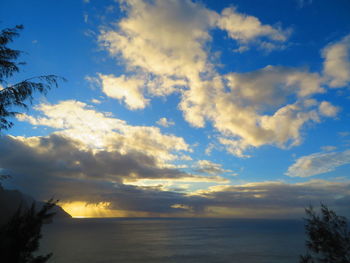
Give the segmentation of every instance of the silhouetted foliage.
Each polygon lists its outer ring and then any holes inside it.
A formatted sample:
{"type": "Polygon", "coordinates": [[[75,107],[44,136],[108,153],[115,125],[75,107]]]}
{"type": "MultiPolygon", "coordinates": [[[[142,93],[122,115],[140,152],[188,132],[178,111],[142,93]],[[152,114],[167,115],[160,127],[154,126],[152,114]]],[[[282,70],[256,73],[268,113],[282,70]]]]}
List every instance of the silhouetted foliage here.
{"type": "Polygon", "coordinates": [[[339,216],[333,211],[326,206],[322,204],[320,214],[316,213],[312,207],[306,209],[307,218],[305,227],[308,238],[306,245],[308,249],[308,253],[300,257],[300,263],[350,263],[350,234],[347,223],[347,219],[343,216],[339,216]]]}
{"type": "Polygon", "coordinates": [[[33,97],[33,92],[37,91],[45,94],[50,88],[58,86],[58,80],[63,78],[58,77],[55,75],[48,75],[32,77],[15,84],[9,84],[5,79],[12,77],[14,73],[18,73],[20,70],[20,66],[26,64],[23,62],[16,62],[23,51],[10,49],[7,45],[12,42],[15,37],[19,36],[19,31],[23,29],[23,25],[17,25],[16,27],[3,29],[0,33],[0,130],[8,129],[13,126],[12,122],[7,119],[19,113],[12,110],[12,106],[27,108],[26,100],[32,101],[33,97]]]}
{"type": "MultiPolygon", "coordinates": [[[[24,65],[24,62],[17,62],[20,56],[24,52],[9,48],[7,45],[13,42],[14,38],[19,36],[19,31],[23,29],[23,25],[18,25],[13,28],[6,28],[0,31],[0,131],[11,128],[14,124],[8,118],[14,116],[19,113],[13,110],[14,107],[28,108],[26,101],[32,102],[33,98],[33,94],[35,91],[46,94],[49,89],[59,86],[57,81],[65,79],[54,75],[35,76],[14,84],[9,83],[6,79],[10,78],[16,73],[20,72],[20,66],[24,65]]],[[[50,254],[39,256],[33,254],[39,249],[39,241],[42,236],[41,229],[43,224],[51,220],[55,213],[48,212],[56,205],[57,201],[49,200],[38,212],[34,204],[27,210],[20,206],[7,224],[0,227],[0,261],[5,263],[42,263],[47,261],[52,256],[50,254]]],[[[0,181],[8,178],[8,175],[0,175],[0,181]]]]}
{"type": "Polygon", "coordinates": [[[56,205],[57,201],[50,200],[38,211],[36,210],[34,202],[29,210],[24,210],[20,207],[7,224],[3,225],[0,230],[0,256],[1,262],[16,263],[45,263],[53,254],[41,255],[37,256],[33,254],[39,249],[39,241],[42,237],[41,232],[42,225],[52,219],[54,213],[50,213],[50,210],[56,205]]]}

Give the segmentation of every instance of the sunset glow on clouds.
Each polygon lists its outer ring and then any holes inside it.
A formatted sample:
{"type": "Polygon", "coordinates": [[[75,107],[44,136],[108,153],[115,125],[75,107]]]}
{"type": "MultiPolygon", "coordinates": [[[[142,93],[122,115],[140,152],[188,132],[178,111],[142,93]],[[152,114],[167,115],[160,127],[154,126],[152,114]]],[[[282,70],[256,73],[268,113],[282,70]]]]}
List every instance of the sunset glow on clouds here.
{"type": "MultiPolygon", "coordinates": [[[[39,9],[46,13],[42,18],[53,28],[60,28],[54,35],[26,15],[18,21],[13,18],[6,20],[6,27],[22,23],[26,27],[18,41],[18,48],[28,52],[28,71],[36,75],[48,72],[64,76],[68,81],[42,98],[36,99],[32,109],[17,117],[14,127],[0,138],[0,166],[13,175],[10,185],[42,200],[55,196],[61,200],[63,208],[78,216],[192,216],[285,217],[299,215],[307,205],[325,202],[346,210],[350,196],[349,112],[350,54],[350,20],[344,10],[350,7],[346,1],[317,3],[302,6],[295,0],[284,2],[269,0],[264,8],[259,1],[217,1],[171,0],[125,0],[100,2],[92,1],[71,4],[68,0],[57,4],[61,10],[68,10],[64,24],[58,15],[52,15],[52,8],[43,3],[39,9]],[[339,14],[337,20],[330,14],[335,9],[339,14]],[[34,45],[31,41],[33,33],[38,40],[34,45]],[[64,41],[53,41],[64,36],[64,41]]],[[[6,9],[14,8],[14,3],[5,0],[6,9]]],[[[16,4],[29,5],[24,1],[16,0],[16,4]]]]}

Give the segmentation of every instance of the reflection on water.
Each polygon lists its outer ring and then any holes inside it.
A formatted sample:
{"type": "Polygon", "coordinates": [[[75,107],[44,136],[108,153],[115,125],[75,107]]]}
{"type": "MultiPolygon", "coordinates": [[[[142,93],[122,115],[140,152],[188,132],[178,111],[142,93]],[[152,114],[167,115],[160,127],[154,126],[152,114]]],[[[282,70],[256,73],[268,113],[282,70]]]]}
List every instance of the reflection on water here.
{"type": "Polygon", "coordinates": [[[46,252],[52,251],[54,255],[50,262],[65,263],[125,262],[129,263],[140,262],[202,262],[275,263],[298,263],[298,255],[303,252],[304,246],[303,225],[302,221],[252,220],[212,219],[74,219],[68,222],[60,222],[45,226],[43,234],[42,250],[46,252]]]}

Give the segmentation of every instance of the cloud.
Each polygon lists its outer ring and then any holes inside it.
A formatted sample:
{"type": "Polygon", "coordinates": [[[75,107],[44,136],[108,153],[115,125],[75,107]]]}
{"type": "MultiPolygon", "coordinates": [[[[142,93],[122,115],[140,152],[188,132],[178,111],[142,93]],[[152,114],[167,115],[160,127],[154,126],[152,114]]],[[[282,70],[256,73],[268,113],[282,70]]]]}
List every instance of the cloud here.
{"type": "Polygon", "coordinates": [[[49,104],[40,104],[34,108],[42,114],[35,116],[21,115],[17,117],[23,121],[27,121],[34,125],[42,125],[57,129],[47,137],[3,137],[0,141],[0,150],[8,153],[6,157],[0,158],[0,167],[9,170],[23,180],[20,184],[24,186],[33,177],[42,178],[59,187],[51,190],[55,193],[61,194],[66,192],[59,186],[64,182],[80,182],[86,185],[88,193],[95,182],[97,186],[113,188],[114,184],[133,184],[137,185],[143,180],[194,183],[227,183],[228,180],[216,175],[205,175],[193,174],[180,170],[181,165],[173,165],[172,161],[192,160],[188,155],[192,150],[183,138],[168,134],[162,134],[159,128],[150,126],[130,126],[125,121],[112,117],[110,113],[98,112],[92,107],[82,102],[70,100],[53,105],[49,104]]]}
{"type": "Polygon", "coordinates": [[[335,117],[339,111],[339,108],[326,101],[322,101],[320,105],[319,106],[319,110],[322,115],[329,117],[335,117]]]}
{"type": "MultiPolygon", "coordinates": [[[[224,9],[221,14],[207,8],[202,4],[188,0],[180,1],[163,1],[157,0],[150,2],[130,0],[120,2],[126,15],[109,28],[105,28],[100,32],[99,41],[111,56],[123,61],[129,76],[109,77],[134,84],[114,85],[109,89],[116,93],[111,96],[124,101],[130,109],[145,108],[153,96],[166,96],[177,91],[180,97],[179,109],[183,112],[184,119],[195,127],[204,127],[209,121],[220,134],[218,141],[226,147],[228,152],[241,157],[246,156],[246,150],[268,144],[283,148],[295,146],[302,142],[301,132],[306,123],[313,122],[320,122],[323,117],[335,117],[339,109],[327,102],[317,102],[312,96],[326,92],[322,76],[304,69],[276,66],[269,66],[247,73],[230,73],[223,75],[218,72],[210,48],[210,43],[212,39],[211,30],[217,28],[227,31],[230,37],[236,41],[240,48],[246,49],[253,45],[268,46],[286,43],[290,32],[279,27],[263,24],[258,18],[240,13],[233,7],[224,9]]],[[[108,89],[106,85],[102,85],[104,90],[108,89]]]]}
{"type": "Polygon", "coordinates": [[[194,171],[201,173],[209,174],[213,175],[217,175],[226,173],[230,173],[233,174],[233,170],[223,169],[221,164],[215,163],[211,161],[207,160],[200,160],[197,162],[197,166],[198,168],[194,171]]]}
{"type": "Polygon", "coordinates": [[[99,39],[101,44],[107,48],[111,55],[120,55],[127,61],[128,67],[138,67],[147,72],[159,75],[171,76],[175,75],[181,77],[206,71],[206,65],[207,55],[203,48],[203,43],[211,39],[208,30],[213,23],[212,18],[215,14],[201,5],[190,1],[163,1],[157,0],[152,3],[141,1],[123,1],[127,16],[120,21],[114,30],[105,30],[101,32],[99,39]]]}
{"type": "MultiPolygon", "coordinates": [[[[99,183],[112,186],[117,183],[121,183],[136,182],[143,179],[171,180],[187,182],[227,182],[227,180],[217,176],[206,176],[191,174],[172,168],[160,167],[154,157],[136,151],[123,154],[117,151],[108,151],[104,150],[94,151],[90,149],[85,149],[81,147],[81,143],[73,140],[66,137],[53,134],[47,137],[28,137],[30,138],[3,136],[0,141],[0,148],[2,152],[7,152],[6,156],[0,157],[0,167],[8,171],[15,176],[22,186],[32,179],[43,180],[43,182],[57,182],[58,186],[62,182],[80,181],[91,185],[91,188],[95,182],[98,188],[99,183]]],[[[47,186],[46,191],[53,186],[47,186]]],[[[57,192],[61,195],[61,190],[53,193],[57,192]]]]}
{"type": "Polygon", "coordinates": [[[244,151],[249,148],[262,146],[268,144],[275,145],[282,148],[295,146],[301,143],[302,139],[301,134],[301,130],[305,123],[312,121],[319,122],[319,115],[318,111],[306,103],[302,103],[298,102],[284,106],[278,109],[272,114],[264,114],[260,115],[251,107],[241,107],[238,105],[228,103],[229,98],[222,97],[217,104],[218,110],[213,121],[216,128],[223,133],[226,137],[220,137],[219,141],[228,147],[228,151],[238,156],[245,156],[244,151]],[[236,139],[232,139],[229,137],[236,137],[236,139]]]}
{"type": "Polygon", "coordinates": [[[308,177],[330,172],[334,171],[337,167],[345,165],[350,163],[350,150],[344,150],[346,151],[339,152],[317,153],[301,157],[298,159],[296,161],[293,165],[289,167],[286,173],[287,176],[296,177],[308,177]]]}
{"type": "Polygon", "coordinates": [[[327,145],[329,146],[322,146],[321,149],[322,151],[326,151],[326,152],[330,151],[334,151],[338,148],[335,146],[327,145]]]}
{"type": "Polygon", "coordinates": [[[108,113],[99,112],[89,105],[79,101],[70,100],[66,101],[62,101],[55,105],[47,104],[41,104],[35,107],[36,110],[41,112],[43,116],[34,117],[23,114],[18,116],[18,120],[27,121],[34,125],[42,125],[58,129],[55,133],[81,142],[81,147],[86,147],[97,150],[100,149],[110,151],[117,150],[122,154],[133,152],[142,152],[149,156],[154,157],[159,163],[164,163],[181,157],[183,152],[191,152],[192,150],[183,138],[172,135],[163,135],[158,127],[148,126],[135,126],[129,125],[123,120],[114,118],[108,113]]]}
{"type": "Polygon", "coordinates": [[[221,15],[214,11],[207,8],[201,4],[189,0],[179,1],[164,1],[158,0],[151,2],[128,0],[130,1],[121,1],[123,10],[126,11],[126,16],[116,23],[114,27],[102,30],[99,37],[100,44],[113,56],[124,59],[128,70],[138,70],[158,76],[194,79],[198,78],[198,74],[209,72],[214,68],[209,59],[209,51],[206,45],[211,39],[210,30],[217,27],[228,32],[230,37],[246,44],[261,37],[266,37],[271,40],[281,42],[286,41],[287,36],[283,31],[261,23],[257,18],[238,13],[234,8],[225,8],[221,15]]]}
{"type": "Polygon", "coordinates": [[[46,137],[25,138],[5,136],[0,139],[0,151],[8,153],[0,156],[0,166],[11,171],[12,177],[11,182],[24,192],[32,195],[40,201],[54,196],[66,204],[72,203],[73,208],[79,203],[87,204],[89,209],[94,205],[93,214],[100,216],[99,211],[113,216],[183,216],[216,217],[288,218],[299,217],[304,214],[304,207],[310,204],[317,205],[321,202],[326,203],[334,208],[349,211],[350,182],[333,182],[321,180],[315,180],[303,183],[291,184],[280,182],[259,182],[236,185],[218,185],[190,193],[186,191],[175,191],[161,185],[148,186],[130,185],[127,180],[161,180],[167,178],[185,180],[209,180],[221,182],[218,177],[202,176],[187,174],[175,169],[158,168],[153,159],[140,153],[122,155],[117,152],[100,151],[95,153],[91,150],[83,150],[79,147],[80,143],[57,135],[46,137]]]}
{"type": "Polygon", "coordinates": [[[206,120],[212,121],[213,125],[221,134],[224,139],[218,140],[222,143],[231,145],[230,152],[240,156],[242,152],[251,147],[257,147],[267,144],[275,145],[279,147],[288,147],[300,144],[301,140],[301,130],[306,123],[311,121],[320,122],[320,113],[317,106],[318,102],[308,97],[312,94],[322,92],[317,75],[297,71],[272,67],[268,67],[261,71],[254,73],[227,75],[228,81],[226,88],[223,80],[218,78],[205,82],[200,88],[196,88],[185,91],[180,106],[186,120],[196,127],[204,127],[206,120]],[[285,104],[288,98],[290,104],[285,104]]]}
{"type": "MultiPolygon", "coordinates": [[[[219,185],[193,192],[173,189],[162,184],[150,186],[144,185],[136,185],[138,181],[146,180],[163,181],[167,179],[182,182],[199,182],[228,183],[224,179],[214,174],[224,171],[220,165],[204,160],[198,163],[214,176],[203,176],[185,173],[179,170],[159,167],[155,159],[140,152],[122,154],[116,151],[112,151],[85,149],[81,146],[81,142],[59,135],[52,134],[46,137],[33,137],[27,138],[21,137],[3,136],[0,140],[0,151],[7,154],[0,156],[0,167],[10,172],[12,176],[11,183],[26,193],[32,195],[39,200],[44,200],[54,196],[59,199],[65,204],[71,204],[73,210],[80,203],[87,204],[86,215],[104,215],[125,216],[189,216],[212,217],[250,217],[254,218],[299,217],[303,214],[304,207],[309,204],[318,205],[321,201],[337,209],[348,211],[350,195],[350,182],[332,182],[321,180],[315,180],[303,183],[291,184],[280,182],[258,182],[239,185],[219,185]]],[[[332,158],[345,162],[350,153],[347,151],[332,158]]]]}
{"type": "MultiPolygon", "coordinates": [[[[270,40],[278,42],[282,42],[286,41],[290,33],[289,31],[283,31],[282,29],[268,25],[263,25],[259,19],[253,16],[238,13],[235,7],[230,7],[223,10],[220,17],[218,18],[217,25],[220,29],[227,31],[229,37],[243,43],[247,43],[251,41],[257,41],[255,40],[264,37],[270,40]]],[[[267,41],[262,43],[268,43],[267,41]]]]}
{"type": "Polygon", "coordinates": [[[167,119],[168,118],[163,117],[161,118],[157,121],[158,126],[159,125],[165,127],[169,127],[174,125],[176,124],[172,121],[167,119]]]}
{"type": "Polygon", "coordinates": [[[128,78],[124,75],[117,77],[110,75],[106,75],[98,74],[102,82],[102,89],[105,94],[111,98],[115,98],[119,100],[124,101],[128,108],[132,109],[132,110],[145,108],[150,101],[143,96],[143,90],[144,82],[142,79],[132,78],[128,78]]]}
{"type": "Polygon", "coordinates": [[[335,88],[347,86],[350,81],[350,35],[344,36],[344,38],[337,42],[329,45],[323,49],[322,54],[325,60],[324,63],[324,74],[327,79],[328,77],[329,86],[335,88]]]}
{"type": "Polygon", "coordinates": [[[292,94],[300,98],[304,98],[316,94],[326,92],[320,85],[321,83],[321,77],[316,73],[310,73],[304,70],[278,66],[266,66],[266,67],[255,71],[241,74],[237,73],[230,73],[225,76],[228,82],[228,86],[236,95],[238,99],[244,100],[246,105],[256,105],[259,107],[270,105],[275,106],[279,106],[284,103],[292,94]]]}
{"type": "Polygon", "coordinates": [[[93,99],[92,98],[91,103],[97,104],[101,104],[101,101],[97,99],[93,99]]]}
{"type": "Polygon", "coordinates": [[[306,205],[319,205],[320,202],[326,203],[335,208],[340,208],[344,212],[348,213],[349,204],[345,202],[349,197],[350,189],[350,182],[333,182],[321,180],[308,181],[310,182],[291,184],[280,182],[258,182],[239,185],[229,185],[215,186],[211,187],[207,190],[199,190],[194,194],[211,201],[206,203],[206,207],[205,211],[210,214],[218,213],[222,216],[249,217],[260,217],[264,218],[269,217],[283,217],[288,218],[302,215],[306,205]]]}

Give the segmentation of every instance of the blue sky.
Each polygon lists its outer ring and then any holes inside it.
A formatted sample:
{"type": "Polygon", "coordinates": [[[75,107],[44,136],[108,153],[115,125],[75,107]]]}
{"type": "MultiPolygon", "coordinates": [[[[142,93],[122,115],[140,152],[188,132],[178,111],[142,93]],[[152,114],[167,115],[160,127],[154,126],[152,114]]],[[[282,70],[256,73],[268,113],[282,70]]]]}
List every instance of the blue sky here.
{"type": "Polygon", "coordinates": [[[15,126],[3,136],[0,148],[8,153],[0,162],[0,167],[14,175],[10,185],[42,200],[55,194],[62,202],[63,207],[79,216],[216,216],[269,217],[299,215],[307,204],[323,201],[345,210],[350,194],[350,119],[349,103],[350,61],[350,3],[344,0],[334,1],[291,0],[287,1],[193,1],[189,0],[145,1],[134,0],[116,1],[10,1],[4,0],[0,14],[2,28],[22,24],[26,27],[11,46],[26,52],[21,58],[28,63],[11,83],[35,75],[56,74],[69,80],[44,96],[38,95],[31,109],[15,119],[15,126]],[[140,205],[141,200],[151,205],[140,205]]]}

